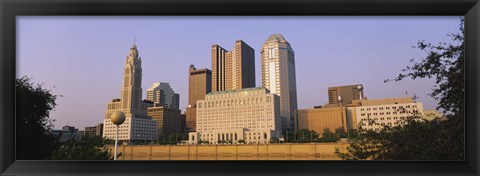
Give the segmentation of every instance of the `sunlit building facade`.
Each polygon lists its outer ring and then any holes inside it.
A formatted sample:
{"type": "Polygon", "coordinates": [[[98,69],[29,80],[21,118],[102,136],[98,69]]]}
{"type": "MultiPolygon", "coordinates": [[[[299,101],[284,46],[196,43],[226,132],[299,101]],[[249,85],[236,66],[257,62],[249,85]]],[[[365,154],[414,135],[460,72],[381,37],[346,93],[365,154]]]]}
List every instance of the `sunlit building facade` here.
{"type": "Polygon", "coordinates": [[[296,87],[295,64],[295,54],[289,42],[280,34],[273,34],[264,43],[261,50],[261,63],[262,83],[263,87],[269,90],[280,97],[280,109],[282,120],[282,129],[293,130],[294,128],[294,111],[297,110],[297,94],[296,87]]]}
{"type": "Polygon", "coordinates": [[[281,125],[279,101],[279,97],[275,94],[270,93],[266,88],[248,88],[247,89],[233,90],[217,92],[212,92],[206,95],[205,100],[201,100],[197,101],[197,131],[189,133],[189,143],[195,144],[201,141],[206,141],[211,144],[216,144],[222,141],[229,141],[232,143],[237,143],[242,140],[248,143],[267,143],[274,137],[278,138],[281,137],[281,125]]]}
{"type": "Polygon", "coordinates": [[[352,129],[356,129],[361,128],[367,130],[381,130],[385,126],[393,126],[404,125],[408,122],[404,121],[409,117],[415,116],[420,118],[424,115],[423,103],[417,102],[411,97],[401,97],[399,98],[390,98],[380,99],[364,100],[352,100],[351,107],[347,107],[348,120],[352,129]]]}
{"type": "Polygon", "coordinates": [[[237,40],[233,49],[229,51],[216,44],[212,46],[211,50],[212,54],[212,91],[219,91],[232,90],[255,87],[255,58],[254,49],[252,48],[242,40],[237,40]]]}
{"type": "Polygon", "coordinates": [[[304,109],[300,109],[296,111],[295,118],[295,131],[304,129],[313,130],[319,134],[323,134],[323,130],[328,129],[332,132],[335,132],[336,129],[341,129],[345,131],[347,130],[347,124],[345,107],[327,107],[329,108],[321,107],[323,108],[304,109]]]}
{"type": "Polygon", "coordinates": [[[180,109],[179,108],[180,95],[176,93],[175,92],[171,87],[169,83],[161,82],[157,82],[152,85],[148,90],[147,88],[147,100],[149,100],[156,104],[170,108],[176,109],[180,109]]]}
{"type": "Polygon", "coordinates": [[[142,95],[141,81],[142,77],[141,58],[139,57],[136,45],[134,44],[130,49],[129,54],[126,59],[123,76],[123,82],[121,90],[121,99],[114,99],[108,103],[105,113],[103,133],[103,137],[111,139],[115,139],[117,126],[111,122],[110,117],[113,112],[120,111],[124,113],[126,117],[125,122],[119,126],[119,135],[118,137],[119,141],[126,143],[144,143],[152,141],[156,139],[156,122],[149,117],[146,110],[147,107],[151,106],[151,102],[146,101],[142,101],[141,97],[142,95]]]}
{"type": "Polygon", "coordinates": [[[189,87],[188,100],[188,104],[185,115],[186,115],[185,130],[189,132],[193,132],[196,131],[196,110],[197,106],[196,102],[199,100],[204,100],[207,93],[211,92],[212,88],[211,89],[212,83],[212,74],[211,70],[205,68],[203,69],[197,69],[194,65],[190,65],[189,70],[189,87]]]}

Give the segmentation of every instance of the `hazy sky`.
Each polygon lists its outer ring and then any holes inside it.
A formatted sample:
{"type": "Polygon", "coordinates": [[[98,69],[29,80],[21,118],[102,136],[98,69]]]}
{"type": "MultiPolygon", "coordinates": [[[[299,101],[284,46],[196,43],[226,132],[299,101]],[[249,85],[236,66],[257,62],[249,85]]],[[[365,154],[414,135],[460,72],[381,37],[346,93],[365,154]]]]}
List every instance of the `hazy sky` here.
{"type": "Polygon", "coordinates": [[[146,98],[146,89],[156,82],[168,82],[176,92],[180,94],[180,106],[183,112],[186,108],[188,97],[188,69],[190,64],[194,64],[197,68],[211,68],[211,44],[218,44],[228,50],[232,49],[235,41],[241,39],[255,49],[256,79],[257,87],[261,87],[260,56],[261,45],[272,34],[280,33],[289,41],[295,52],[298,108],[303,109],[327,103],[328,87],[363,83],[365,94],[369,99],[399,97],[416,94],[426,109],[434,109],[438,103],[428,96],[433,86],[433,80],[407,80],[399,82],[383,83],[384,79],[393,78],[406,66],[410,64],[409,59],[425,57],[426,53],[418,49],[412,48],[420,39],[434,43],[451,41],[446,34],[459,31],[460,17],[172,17],[163,17],[17,17],[17,77],[27,76],[32,77],[34,83],[43,83],[44,88],[51,89],[54,94],[63,95],[57,99],[57,106],[51,114],[51,118],[56,119],[55,129],[68,124],[83,130],[85,126],[93,126],[103,121],[107,103],[112,99],[120,97],[122,74],[126,57],[135,37],[143,65],[142,96],[146,98]]]}

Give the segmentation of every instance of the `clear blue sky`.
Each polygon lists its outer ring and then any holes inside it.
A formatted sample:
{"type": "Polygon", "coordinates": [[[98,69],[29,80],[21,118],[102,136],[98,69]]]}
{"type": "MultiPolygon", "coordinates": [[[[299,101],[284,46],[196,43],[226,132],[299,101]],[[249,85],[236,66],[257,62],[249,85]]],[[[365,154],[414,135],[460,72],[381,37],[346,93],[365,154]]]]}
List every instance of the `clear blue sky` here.
{"type": "Polygon", "coordinates": [[[384,83],[383,79],[394,78],[408,64],[411,58],[422,58],[427,53],[411,47],[421,40],[434,43],[451,41],[446,34],[459,31],[460,17],[175,17],[171,17],[17,17],[17,78],[26,75],[33,78],[34,83],[43,83],[43,87],[52,90],[54,94],[63,95],[57,99],[57,107],[51,114],[51,118],[56,119],[55,128],[60,128],[66,124],[75,126],[81,130],[86,126],[93,126],[103,121],[106,105],[111,99],[120,97],[121,81],[124,62],[135,37],[142,61],[143,73],[142,87],[144,99],[146,94],[146,89],[156,82],[168,82],[176,92],[180,94],[180,107],[184,112],[188,98],[188,69],[190,64],[194,64],[198,68],[211,68],[211,57],[210,48],[213,43],[230,50],[236,40],[243,40],[255,49],[257,87],[261,87],[260,57],[260,47],[270,34],[280,33],[289,41],[295,52],[298,105],[299,110],[327,103],[327,87],[363,83],[366,96],[370,99],[405,96],[406,91],[411,97],[414,93],[420,97],[418,101],[423,102],[426,109],[434,109],[438,103],[427,95],[432,90],[433,80],[408,80],[400,82],[384,83]]]}

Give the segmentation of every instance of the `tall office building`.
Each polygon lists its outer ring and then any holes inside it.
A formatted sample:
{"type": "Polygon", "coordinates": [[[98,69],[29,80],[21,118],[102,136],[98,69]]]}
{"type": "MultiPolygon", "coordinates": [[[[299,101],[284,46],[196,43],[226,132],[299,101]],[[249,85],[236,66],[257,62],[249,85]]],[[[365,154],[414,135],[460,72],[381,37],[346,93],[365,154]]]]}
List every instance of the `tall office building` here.
{"type": "Polygon", "coordinates": [[[157,138],[154,139],[160,139],[168,137],[173,134],[180,134],[182,133],[181,128],[181,110],[179,109],[170,108],[165,106],[159,106],[157,103],[156,105],[147,109],[147,113],[151,118],[157,122],[157,138]]]}
{"type": "Polygon", "coordinates": [[[110,139],[115,139],[116,135],[116,125],[111,122],[110,117],[111,114],[116,111],[120,111],[124,113],[126,117],[125,122],[119,126],[119,140],[126,143],[139,142],[146,142],[154,140],[156,136],[156,122],[147,115],[146,107],[151,106],[141,100],[142,94],[141,82],[142,76],[141,59],[139,56],[137,48],[135,44],[133,44],[126,59],[123,76],[123,82],[121,90],[121,99],[114,99],[108,103],[104,121],[103,136],[110,139]]]}
{"type": "Polygon", "coordinates": [[[288,41],[280,34],[273,34],[266,40],[261,49],[262,79],[262,85],[273,93],[274,93],[280,96],[280,107],[282,119],[282,129],[293,130],[294,128],[293,120],[294,116],[294,111],[297,110],[297,96],[296,87],[295,64],[294,52],[288,41]]]}
{"type": "Polygon", "coordinates": [[[203,69],[196,69],[194,65],[190,65],[189,72],[189,84],[188,105],[186,111],[186,131],[191,132],[196,130],[196,102],[199,100],[205,100],[205,95],[211,92],[212,80],[212,74],[210,70],[205,68],[203,69]]]}
{"type": "Polygon", "coordinates": [[[147,88],[147,100],[152,101],[152,102],[161,106],[164,106],[175,109],[179,109],[179,101],[180,95],[176,93],[175,92],[168,83],[161,82],[157,82],[152,85],[148,90],[147,88]]]}
{"type": "Polygon", "coordinates": [[[329,104],[332,105],[340,105],[344,106],[348,104],[352,103],[352,100],[359,100],[364,99],[363,86],[362,84],[354,84],[356,85],[338,86],[334,87],[330,87],[328,88],[328,92],[329,104]]]}
{"type": "Polygon", "coordinates": [[[212,91],[236,90],[239,89],[255,87],[255,60],[254,49],[247,44],[241,40],[237,40],[234,47],[232,51],[228,51],[220,46],[218,45],[212,45],[212,91]]]}

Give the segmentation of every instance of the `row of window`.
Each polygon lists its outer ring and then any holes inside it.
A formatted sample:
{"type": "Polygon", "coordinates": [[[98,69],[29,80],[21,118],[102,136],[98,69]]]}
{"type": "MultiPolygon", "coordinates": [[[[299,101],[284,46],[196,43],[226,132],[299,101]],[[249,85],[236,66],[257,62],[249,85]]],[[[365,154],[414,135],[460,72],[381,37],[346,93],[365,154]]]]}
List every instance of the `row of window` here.
{"type": "MultiPolygon", "coordinates": [[[[237,140],[239,139],[237,133],[218,133],[215,135],[212,133],[208,133],[206,134],[202,134],[200,135],[202,139],[212,141],[214,140],[214,136],[216,136],[218,140],[237,140]]],[[[261,132],[246,132],[244,133],[247,140],[250,140],[255,139],[253,140],[260,139],[268,139],[268,136],[266,132],[261,133],[261,132]]]]}
{"type": "Polygon", "coordinates": [[[407,112],[403,111],[395,112],[397,111],[393,112],[388,112],[372,113],[361,113],[361,117],[362,116],[368,115],[366,116],[375,115],[384,115],[399,114],[404,114],[407,112]]]}
{"type": "Polygon", "coordinates": [[[200,123],[208,124],[223,123],[233,123],[250,122],[257,122],[268,121],[272,121],[272,118],[266,118],[258,116],[257,118],[247,118],[249,119],[244,118],[240,119],[224,118],[218,118],[214,119],[208,118],[199,118],[198,121],[200,123]]]}
{"type": "Polygon", "coordinates": [[[254,114],[258,114],[258,112],[264,112],[266,110],[268,112],[272,110],[270,109],[266,109],[262,108],[260,109],[252,109],[254,110],[249,109],[231,110],[215,110],[211,111],[207,110],[206,111],[200,110],[197,111],[198,113],[204,115],[202,114],[208,115],[225,114],[234,114],[245,113],[254,114]]]}
{"type": "Polygon", "coordinates": [[[253,129],[272,129],[273,127],[273,125],[265,125],[263,126],[240,126],[224,127],[205,127],[201,126],[197,127],[198,131],[205,131],[222,130],[229,130],[242,128],[253,129]]]}
{"type": "MultiPolygon", "coordinates": [[[[380,107],[376,108],[378,107],[370,108],[360,108],[360,111],[364,111],[367,110],[365,111],[376,110],[382,110],[397,109],[397,106],[389,106],[385,107],[380,107]]],[[[403,106],[398,106],[399,109],[408,108],[417,108],[417,105],[406,105],[405,107],[403,106]]]]}
{"type": "Polygon", "coordinates": [[[265,91],[263,90],[259,90],[261,91],[249,91],[233,93],[228,93],[213,95],[207,95],[205,98],[205,100],[215,100],[229,98],[247,97],[250,96],[260,96],[265,94],[265,91]]]}
{"type": "MultiPolygon", "coordinates": [[[[204,108],[223,107],[233,106],[242,105],[247,105],[264,104],[263,97],[259,97],[261,98],[253,98],[239,99],[231,100],[215,101],[211,101],[199,102],[198,104],[198,108],[204,108]]],[[[266,102],[269,103],[271,102],[271,98],[269,95],[266,99],[266,102]]]]}
{"type": "Polygon", "coordinates": [[[390,126],[395,125],[404,125],[408,123],[409,122],[404,121],[406,122],[396,121],[398,122],[392,122],[376,123],[368,124],[370,123],[361,123],[360,125],[364,126],[362,127],[367,127],[367,129],[370,129],[373,128],[368,126],[382,126],[386,125],[390,126]]]}

